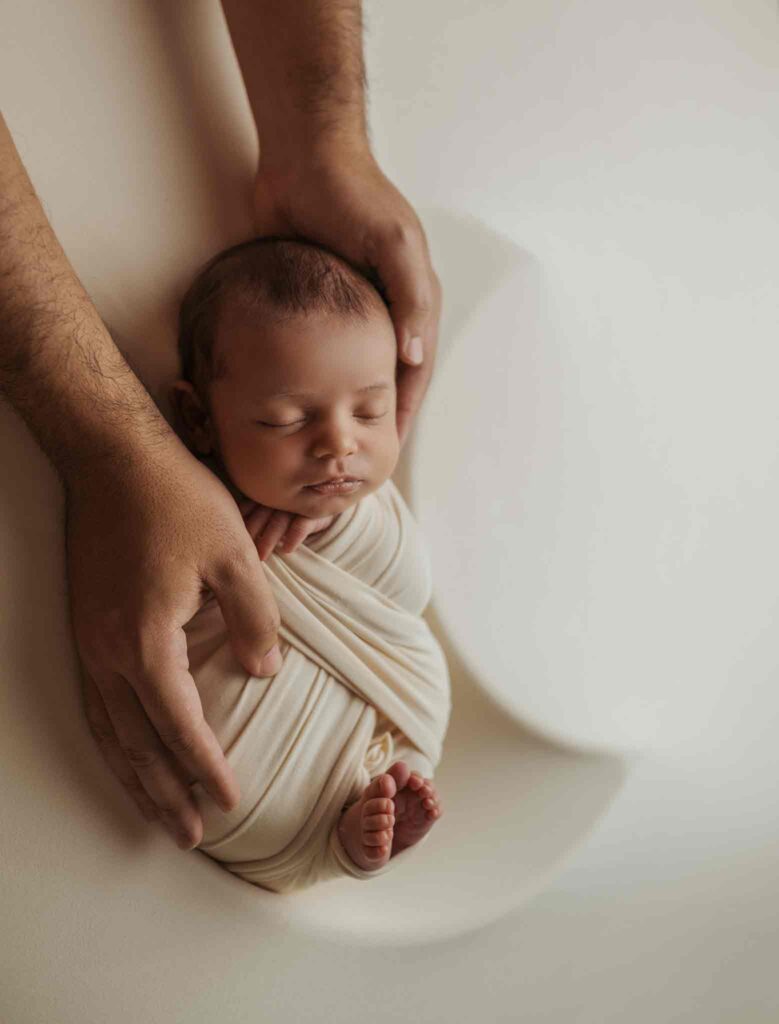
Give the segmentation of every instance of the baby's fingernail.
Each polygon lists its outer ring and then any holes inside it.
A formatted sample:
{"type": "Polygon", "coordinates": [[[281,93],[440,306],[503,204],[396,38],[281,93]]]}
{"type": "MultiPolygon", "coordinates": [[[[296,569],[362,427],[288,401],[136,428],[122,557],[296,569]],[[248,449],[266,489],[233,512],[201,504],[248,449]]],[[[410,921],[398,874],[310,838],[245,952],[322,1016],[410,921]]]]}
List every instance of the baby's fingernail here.
{"type": "Polygon", "coordinates": [[[278,643],[274,645],[270,651],[266,654],[261,663],[260,668],[260,675],[262,676],[274,674],[280,670],[283,662],[278,643]]]}
{"type": "Polygon", "coordinates": [[[423,359],[422,337],[416,336],[407,340],[405,344],[404,351],[406,358],[415,364],[421,363],[423,359]]]}

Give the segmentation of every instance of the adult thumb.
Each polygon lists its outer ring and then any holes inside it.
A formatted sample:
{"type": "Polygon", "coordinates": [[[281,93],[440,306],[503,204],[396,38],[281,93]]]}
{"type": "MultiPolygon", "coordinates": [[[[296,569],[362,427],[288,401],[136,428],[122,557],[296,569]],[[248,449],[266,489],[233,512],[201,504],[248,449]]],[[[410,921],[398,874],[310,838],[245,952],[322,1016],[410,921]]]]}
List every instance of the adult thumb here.
{"type": "Polygon", "coordinates": [[[392,237],[382,240],[376,247],[377,270],[385,286],[390,305],[392,319],[395,327],[399,358],[412,365],[420,365],[426,354],[432,331],[434,305],[433,278],[424,236],[421,231],[402,242],[392,237]]]}
{"type": "Polygon", "coordinates": [[[221,609],[233,649],[238,659],[246,670],[253,675],[261,677],[275,674],[281,668],[282,660],[277,641],[280,619],[277,605],[261,563],[257,557],[256,550],[252,548],[251,556],[239,566],[233,565],[214,582],[207,581],[221,609]]]}

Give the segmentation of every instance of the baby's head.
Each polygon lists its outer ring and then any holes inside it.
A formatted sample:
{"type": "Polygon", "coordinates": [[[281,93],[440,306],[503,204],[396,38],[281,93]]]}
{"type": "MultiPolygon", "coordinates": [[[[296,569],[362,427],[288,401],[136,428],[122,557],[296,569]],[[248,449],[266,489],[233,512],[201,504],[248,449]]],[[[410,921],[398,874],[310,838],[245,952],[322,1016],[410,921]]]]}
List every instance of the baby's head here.
{"type": "Polygon", "coordinates": [[[178,343],[182,377],[173,384],[170,395],[185,442],[193,451],[214,456],[222,472],[243,495],[269,507],[312,517],[337,514],[381,486],[393,472],[400,452],[396,423],[396,334],[385,302],[370,280],[340,257],[310,242],[273,237],[238,244],[212,258],[191,285],[180,307],[178,343]],[[343,475],[360,481],[344,493],[315,491],[310,486],[343,475]]]}

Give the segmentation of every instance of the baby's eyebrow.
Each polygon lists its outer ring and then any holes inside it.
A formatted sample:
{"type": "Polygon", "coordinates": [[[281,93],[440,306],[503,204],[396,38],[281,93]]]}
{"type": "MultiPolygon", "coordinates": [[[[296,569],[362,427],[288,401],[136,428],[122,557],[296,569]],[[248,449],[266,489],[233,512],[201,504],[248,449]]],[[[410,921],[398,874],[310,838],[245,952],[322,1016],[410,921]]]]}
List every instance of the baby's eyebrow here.
{"type": "MultiPolygon", "coordinates": [[[[291,391],[285,390],[269,395],[263,397],[267,400],[281,398],[305,398],[316,397],[316,393],[308,391],[291,391]]],[[[383,380],[361,388],[356,393],[363,393],[374,390],[380,390],[389,389],[392,385],[388,382],[383,380]]]]}

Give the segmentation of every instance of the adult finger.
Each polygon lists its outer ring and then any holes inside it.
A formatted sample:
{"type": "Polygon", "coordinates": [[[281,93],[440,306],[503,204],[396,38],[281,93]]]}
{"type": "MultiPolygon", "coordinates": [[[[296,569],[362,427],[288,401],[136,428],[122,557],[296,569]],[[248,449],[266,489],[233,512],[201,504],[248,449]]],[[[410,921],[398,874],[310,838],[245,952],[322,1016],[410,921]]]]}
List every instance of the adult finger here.
{"type": "Polygon", "coordinates": [[[423,400],[431,381],[436,359],[443,293],[438,276],[433,271],[433,288],[432,333],[429,340],[429,348],[424,362],[421,366],[415,367],[398,363],[396,378],[397,401],[396,406],[396,418],[399,440],[402,447],[410,430],[414,418],[423,400]]]}
{"type": "Polygon", "coordinates": [[[414,367],[422,364],[432,345],[436,325],[434,321],[434,274],[427,250],[427,242],[421,225],[418,221],[414,227],[401,226],[374,239],[373,249],[376,268],[385,288],[395,329],[399,359],[414,367]]]}
{"type": "Polygon", "coordinates": [[[183,668],[164,642],[145,654],[150,658],[148,667],[139,662],[134,677],[126,680],[117,674],[93,675],[123,754],[157,808],[163,821],[182,840],[178,843],[182,849],[190,849],[202,840],[202,821],[198,807],[182,774],[181,766],[185,767],[189,778],[198,779],[224,811],[234,805],[238,798],[237,785],[216,739],[204,719],[198,693],[191,675],[183,668]]]}
{"type": "Polygon", "coordinates": [[[244,549],[226,562],[221,562],[205,579],[219,603],[234,651],[244,668],[252,674],[261,677],[275,674],[281,666],[282,660],[277,642],[280,619],[277,605],[256,550],[249,543],[247,538],[248,550],[244,549]]]}
{"type": "Polygon", "coordinates": [[[91,675],[81,665],[82,697],[83,707],[89,728],[101,754],[109,768],[129,794],[147,821],[159,820],[159,815],[155,806],[143,787],[136,773],[123,753],[119,744],[101,695],[91,675]]]}

